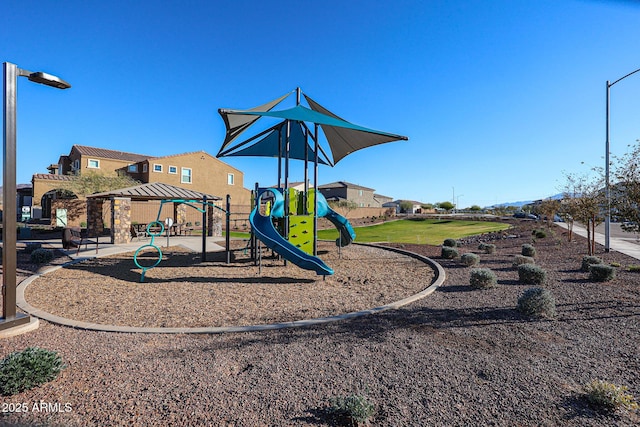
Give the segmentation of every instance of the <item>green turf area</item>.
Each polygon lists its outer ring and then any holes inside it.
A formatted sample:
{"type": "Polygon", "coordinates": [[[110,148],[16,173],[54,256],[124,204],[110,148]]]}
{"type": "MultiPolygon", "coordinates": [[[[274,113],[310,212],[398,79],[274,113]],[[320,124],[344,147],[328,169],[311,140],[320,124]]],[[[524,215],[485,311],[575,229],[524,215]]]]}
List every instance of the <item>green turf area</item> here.
{"type": "MultiPolygon", "coordinates": [[[[428,219],[422,220],[401,220],[370,226],[353,228],[356,234],[356,242],[366,243],[377,242],[411,243],[437,245],[441,245],[446,238],[456,239],[467,236],[476,235],[488,232],[505,230],[511,226],[508,224],[484,221],[446,220],[428,219]]],[[[335,228],[318,231],[318,238],[324,240],[338,239],[338,232],[335,228]]]]}

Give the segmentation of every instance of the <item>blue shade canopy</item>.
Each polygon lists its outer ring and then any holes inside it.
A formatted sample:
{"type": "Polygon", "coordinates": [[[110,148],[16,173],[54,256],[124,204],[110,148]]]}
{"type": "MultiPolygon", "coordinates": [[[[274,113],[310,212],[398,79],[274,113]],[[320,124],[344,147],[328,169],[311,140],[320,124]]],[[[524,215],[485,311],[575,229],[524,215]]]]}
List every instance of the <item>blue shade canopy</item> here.
{"type": "MultiPolygon", "coordinates": [[[[339,117],[305,95],[311,109],[300,105],[284,110],[272,111],[273,107],[283,100],[287,95],[264,105],[248,110],[219,109],[219,113],[227,126],[227,135],[219,152],[218,157],[225,155],[239,146],[228,148],[229,144],[261,117],[272,117],[292,121],[313,123],[319,125],[325,135],[330,148],[334,164],[353,152],[371,146],[399,140],[408,140],[407,137],[371,129],[351,123],[339,117]],[[229,123],[241,123],[242,125],[230,128],[229,123]]],[[[302,151],[304,155],[304,147],[302,151]]]]}
{"type": "MultiPolygon", "coordinates": [[[[254,144],[242,149],[223,154],[226,156],[243,156],[266,157],[274,157],[285,156],[284,150],[286,127],[285,122],[269,130],[268,133],[254,144]]],[[[311,161],[315,161],[315,153],[313,149],[307,142],[301,126],[299,122],[292,122],[290,127],[289,144],[290,142],[289,158],[294,159],[311,161]],[[306,146],[307,150],[306,158],[304,147],[306,146]]],[[[321,156],[318,156],[318,164],[329,165],[321,156]]]]}

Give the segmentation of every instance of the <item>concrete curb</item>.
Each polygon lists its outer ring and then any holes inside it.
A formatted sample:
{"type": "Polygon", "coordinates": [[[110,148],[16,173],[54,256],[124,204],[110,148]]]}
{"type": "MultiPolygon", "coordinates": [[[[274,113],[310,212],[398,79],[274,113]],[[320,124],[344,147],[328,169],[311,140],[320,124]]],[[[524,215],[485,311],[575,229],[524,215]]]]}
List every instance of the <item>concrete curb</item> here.
{"type": "Polygon", "coordinates": [[[78,321],[61,317],[44,311],[30,305],[25,299],[24,294],[28,285],[40,276],[64,267],[82,261],[75,260],[60,266],[54,267],[26,279],[18,285],[16,294],[17,304],[20,309],[33,316],[53,323],[78,329],[108,332],[159,334],[214,334],[238,332],[252,332],[311,326],[355,318],[399,308],[423,298],[434,292],[437,288],[443,284],[446,277],[443,267],[431,259],[412,252],[396,248],[366,244],[358,244],[358,245],[375,247],[395,252],[415,258],[431,266],[434,271],[434,278],[430,285],[422,291],[401,300],[377,307],[365,310],[326,317],[271,324],[243,326],[183,328],[141,327],[134,327],[98,324],[78,321]]]}

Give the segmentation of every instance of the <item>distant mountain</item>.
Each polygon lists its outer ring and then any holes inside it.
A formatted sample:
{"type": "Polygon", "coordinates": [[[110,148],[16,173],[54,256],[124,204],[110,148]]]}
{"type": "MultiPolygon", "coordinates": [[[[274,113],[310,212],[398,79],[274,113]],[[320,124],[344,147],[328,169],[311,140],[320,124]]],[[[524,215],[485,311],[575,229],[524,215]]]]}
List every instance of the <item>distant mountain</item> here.
{"type": "MultiPolygon", "coordinates": [[[[527,200],[529,201],[525,201],[507,202],[498,204],[487,207],[488,208],[495,208],[516,207],[521,208],[526,205],[531,204],[535,202],[535,200],[527,200]]],[[[563,194],[562,193],[558,193],[558,194],[548,197],[547,197],[542,200],[551,199],[558,200],[563,198],[563,194]]]]}

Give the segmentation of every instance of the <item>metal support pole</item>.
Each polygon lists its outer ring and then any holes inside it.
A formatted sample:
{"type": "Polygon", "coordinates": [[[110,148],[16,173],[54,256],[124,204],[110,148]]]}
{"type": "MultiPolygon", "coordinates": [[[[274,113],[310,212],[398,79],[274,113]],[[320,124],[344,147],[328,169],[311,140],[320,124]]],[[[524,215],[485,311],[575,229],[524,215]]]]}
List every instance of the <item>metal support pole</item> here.
{"type": "Polygon", "coordinates": [[[6,329],[28,323],[31,318],[16,312],[17,260],[17,218],[16,185],[17,96],[17,78],[19,74],[19,70],[15,64],[4,62],[3,67],[4,82],[3,113],[3,215],[2,223],[3,227],[2,273],[3,281],[2,287],[3,297],[3,317],[0,321],[0,330],[6,329]]]}
{"type": "Polygon", "coordinates": [[[606,131],[605,154],[605,194],[607,206],[606,205],[605,222],[605,252],[610,252],[610,227],[611,205],[610,182],[610,88],[617,83],[626,78],[636,73],[640,72],[640,68],[627,74],[611,83],[607,80],[606,85],[606,131]]]}
{"type": "Polygon", "coordinates": [[[605,195],[606,199],[605,226],[605,252],[610,252],[610,221],[611,207],[610,184],[610,90],[611,84],[607,79],[606,84],[606,130],[605,153],[605,195]]]}
{"type": "Polygon", "coordinates": [[[203,198],[203,202],[202,223],[202,250],[201,261],[204,262],[206,261],[206,250],[207,218],[207,214],[208,210],[207,199],[206,194],[203,198]]]}
{"type": "Polygon", "coordinates": [[[226,243],[225,241],[226,247],[226,263],[230,265],[230,236],[231,232],[230,225],[230,212],[231,196],[227,193],[226,200],[226,243]]]}

